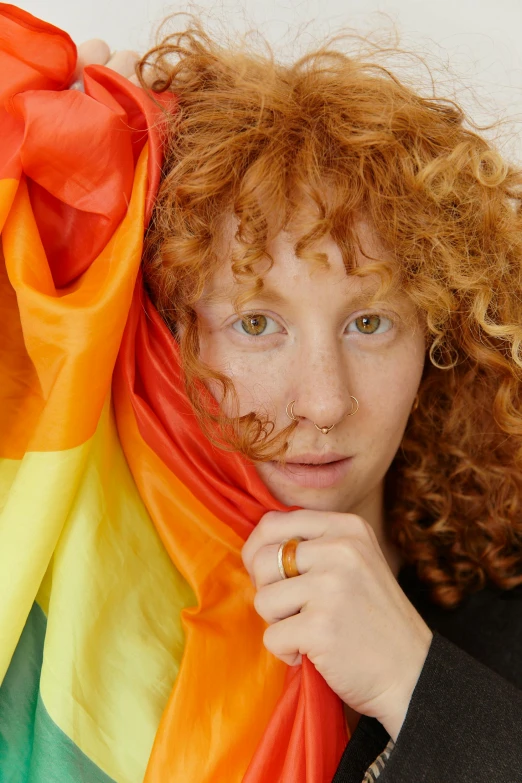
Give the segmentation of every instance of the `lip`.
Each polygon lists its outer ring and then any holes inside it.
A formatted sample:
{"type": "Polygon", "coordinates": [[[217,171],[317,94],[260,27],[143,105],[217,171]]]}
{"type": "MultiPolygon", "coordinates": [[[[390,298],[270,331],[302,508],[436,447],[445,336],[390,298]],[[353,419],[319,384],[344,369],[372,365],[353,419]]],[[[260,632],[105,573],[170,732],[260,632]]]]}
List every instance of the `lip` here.
{"type": "Polygon", "coordinates": [[[288,482],[301,487],[319,489],[330,488],[340,483],[345,478],[353,458],[333,453],[327,454],[303,454],[290,458],[284,466],[276,462],[271,462],[272,467],[288,482]]]}
{"type": "Polygon", "coordinates": [[[295,455],[286,460],[287,464],[292,464],[296,463],[300,464],[304,463],[313,464],[320,464],[329,463],[346,459],[346,455],[334,452],[311,453],[306,453],[295,455]]]}

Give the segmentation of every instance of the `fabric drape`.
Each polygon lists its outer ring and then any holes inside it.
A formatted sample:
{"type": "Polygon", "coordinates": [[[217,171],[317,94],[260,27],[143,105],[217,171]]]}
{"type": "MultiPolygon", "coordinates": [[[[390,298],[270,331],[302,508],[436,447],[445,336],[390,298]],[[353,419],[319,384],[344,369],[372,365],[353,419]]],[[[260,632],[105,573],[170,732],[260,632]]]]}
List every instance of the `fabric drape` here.
{"type": "MultiPolygon", "coordinates": [[[[0,345],[0,642],[0,778],[32,781],[76,781],[147,781],[324,783],[331,780],[348,738],[341,703],[306,657],[301,667],[286,667],[262,647],[264,624],[253,609],[253,589],[240,557],[242,544],[265,511],[285,508],[272,497],[251,465],[240,455],[218,451],[202,433],[185,395],[177,344],[145,293],[139,271],[144,233],[159,184],[163,111],[140,89],[102,66],[85,69],[85,93],[68,90],[76,63],[76,48],[69,35],[13,6],[0,3],[0,306],[3,318],[0,345]]],[[[166,111],[176,112],[175,95],[159,98],[166,111]]]]}

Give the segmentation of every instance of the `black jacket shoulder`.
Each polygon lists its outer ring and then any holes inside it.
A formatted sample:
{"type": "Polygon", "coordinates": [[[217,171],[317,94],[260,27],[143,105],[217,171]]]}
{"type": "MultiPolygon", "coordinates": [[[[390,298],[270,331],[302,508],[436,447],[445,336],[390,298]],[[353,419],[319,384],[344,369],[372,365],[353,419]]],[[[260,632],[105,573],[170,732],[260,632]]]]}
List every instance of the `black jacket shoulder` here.
{"type": "MultiPolygon", "coordinates": [[[[427,586],[418,580],[414,567],[406,566],[399,575],[399,584],[434,633],[429,652],[412,697],[404,723],[392,753],[378,779],[379,783],[477,783],[522,783],[522,586],[506,591],[493,587],[488,587],[468,597],[455,609],[448,610],[430,603],[427,586]]],[[[390,736],[377,720],[363,715],[346,749],[332,783],[361,783],[367,769],[386,746],[390,736]]]]}

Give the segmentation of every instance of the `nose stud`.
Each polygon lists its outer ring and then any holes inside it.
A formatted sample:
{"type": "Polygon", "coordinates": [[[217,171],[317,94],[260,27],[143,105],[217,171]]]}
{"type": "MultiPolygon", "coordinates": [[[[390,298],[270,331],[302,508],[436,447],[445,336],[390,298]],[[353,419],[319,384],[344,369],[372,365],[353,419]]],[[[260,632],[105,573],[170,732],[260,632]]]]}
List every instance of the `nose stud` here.
{"type": "MultiPolygon", "coordinates": [[[[294,408],[295,400],[289,403],[286,407],[286,412],[288,417],[296,422],[299,418],[294,415],[294,408]]],[[[352,411],[346,416],[352,416],[356,414],[359,409],[359,403],[357,399],[352,395],[350,395],[352,402],[352,411]]],[[[334,428],[335,424],[328,426],[330,427],[322,426],[322,427],[314,423],[315,428],[321,432],[326,435],[334,428]]]]}

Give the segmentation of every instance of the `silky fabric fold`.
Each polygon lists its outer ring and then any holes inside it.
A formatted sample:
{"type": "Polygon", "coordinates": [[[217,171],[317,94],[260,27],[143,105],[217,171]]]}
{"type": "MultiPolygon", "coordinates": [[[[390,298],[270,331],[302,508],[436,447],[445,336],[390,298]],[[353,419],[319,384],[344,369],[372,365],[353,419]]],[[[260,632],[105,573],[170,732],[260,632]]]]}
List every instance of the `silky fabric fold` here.
{"type": "Polygon", "coordinates": [[[87,93],[69,95],[65,90],[74,71],[77,50],[68,35],[20,10],[0,4],[0,263],[0,595],[0,779],[28,783],[142,783],[160,720],[178,671],[184,647],[180,610],[195,603],[194,595],[169,558],[140,497],[119,443],[110,401],[112,375],[139,268],[146,222],[159,176],[158,145],[147,143],[155,135],[161,114],[144,92],[105,68],[91,67],[87,76],[104,78],[105,103],[87,93]],[[150,113],[139,151],[133,152],[133,130],[128,126],[131,107],[114,110],[125,93],[138,112],[150,113]],[[105,218],[105,243],[97,255],[89,215],[105,218]],[[129,183],[128,198],[123,200],[117,187],[97,187],[106,180],[129,183]],[[37,185],[49,196],[46,215],[36,215],[40,196],[37,185]],[[128,171],[111,171],[111,161],[128,167],[128,171]],[[63,216],[52,222],[48,215],[63,216]]]}
{"type": "MultiPolygon", "coordinates": [[[[185,392],[178,345],[138,281],[118,361],[119,393],[115,395],[116,412],[123,393],[132,408],[140,436],[162,461],[216,517],[236,532],[241,540],[245,540],[261,516],[269,510],[285,510],[284,506],[272,497],[253,466],[241,454],[221,451],[211,445],[199,426],[185,392]]],[[[289,671],[284,689],[244,778],[249,783],[273,780],[313,783],[331,780],[347,740],[342,704],[305,656],[302,666],[289,671]]],[[[198,595],[202,596],[202,586],[195,583],[195,576],[177,554],[179,546],[188,547],[192,529],[177,530],[177,542],[169,553],[198,595]]],[[[239,650],[245,643],[243,628],[236,626],[231,630],[230,651],[239,650]]],[[[216,683],[215,697],[220,703],[214,708],[219,711],[226,702],[229,682],[216,683]]],[[[129,455],[129,463],[139,484],[146,485],[139,476],[140,462],[129,455]]],[[[198,628],[193,614],[194,634],[201,634],[201,648],[205,645],[205,624],[198,628]]],[[[240,729],[231,720],[231,734],[240,729]]],[[[209,531],[220,538],[219,526],[209,531]]],[[[174,527],[175,521],[165,520],[164,524],[174,527]]],[[[168,548],[172,532],[164,538],[168,548]]],[[[239,541],[233,548],[239,558],[239,541]]],[[[120,428],[120,436],[125,447],[125,435],[120,428]]],[[[143,492],[152,492],[151,482],[143,492]]]]}
{"type": "MultiPolygon", "coordinates": [[[[181,611],[185,640],[179,671],[156,733],[145,778],[146,783],[188,782],[193,783],[328,783],[332,778],[348,737],[341,701],[305,657],[302,666],[289,668],[265,650],[262,640],[265,626],[253,608],[254,591],[240,557],[243,543],[266,510],[288,510],[274,499],[246,458],[214,447],[200,429],[185,392],[178,345],[146,294],[138,268],[144,229],[148,223],[159,184],[162,158],[161,111],[140,89],[99,65],[85,70],[85,93],[67,91],[76,63],[76,47],[65,33],[10,5],[0,3],[0,109],[4,118],[0,154],[0,211],[6,275],[4,288],[12,333],[10,352],[0,353],[2,367],[12,378],[0,418],[7,423],[0,445],[9,472],[11,462],[36,454],[65,458],[79,448],[75,479],[81,487],[91,445],[111,397],[119,441],[140,497],[170,559],[190,587],[197,603],[181,611]],[[15,383],[21,367],[27,382],[15,383]]],[[[6,617],[27,618],[46,567],[53,562],[76,495],[72,486],[62,518],[48,528],[37,571],[31,574],[29,559],[17,576],[20,583],[19,603],[5,606],[6,617]]],[[[169,113],[177,110],[175,95],[158,96],[169,113]]],[[[89,730],[105,736],[93,707],[89,730]]],[[[53,606],[51,578],[42,605],[53,606]]],[[[118,782],[130,779],[111,767],[109,774],[118,782]]],[[[50,494],[45,519],[52,518],[53,500],[50,494]]],[[[6,618],[10,638],[15,636],[14,624],[6,618]]],[[[34,538],[42,533],[34,516],[34,538]]]]}

